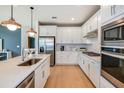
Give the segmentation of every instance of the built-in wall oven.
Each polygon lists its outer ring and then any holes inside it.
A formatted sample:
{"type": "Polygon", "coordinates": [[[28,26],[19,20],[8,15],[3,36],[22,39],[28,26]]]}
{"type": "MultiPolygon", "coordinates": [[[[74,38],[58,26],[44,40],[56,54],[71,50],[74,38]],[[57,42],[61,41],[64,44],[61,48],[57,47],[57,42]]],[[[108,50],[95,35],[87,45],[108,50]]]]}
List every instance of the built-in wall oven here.
{"type": "Polygon", "coordinates": [[[122,19],[119,20],[111,23],[103,27],[102,28],[102,46],[101,48],[102,52],[101,57],[102,55],[101,59],[102,61],[101,65],[102,69],[101,72],[102,76],[106,78],[108,80],[114,85],[117,87],[124,87],[124,20],[122,19]]]}

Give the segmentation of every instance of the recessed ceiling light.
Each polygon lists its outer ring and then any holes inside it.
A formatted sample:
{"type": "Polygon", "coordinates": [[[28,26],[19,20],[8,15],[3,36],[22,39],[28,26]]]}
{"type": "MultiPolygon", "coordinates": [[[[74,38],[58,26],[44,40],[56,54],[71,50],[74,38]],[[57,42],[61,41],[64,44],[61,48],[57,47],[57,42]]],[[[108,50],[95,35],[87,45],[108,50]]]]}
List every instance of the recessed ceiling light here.
{"type": "Polygon", "coordinates": [[[52,16],[52,19],[57,19],[57,17],[56,16],[52,16]]]}
{"type": "Polygon", "coordinates": [[[71,18],[71,20],[74,20],[74,18],[71,18]]]}

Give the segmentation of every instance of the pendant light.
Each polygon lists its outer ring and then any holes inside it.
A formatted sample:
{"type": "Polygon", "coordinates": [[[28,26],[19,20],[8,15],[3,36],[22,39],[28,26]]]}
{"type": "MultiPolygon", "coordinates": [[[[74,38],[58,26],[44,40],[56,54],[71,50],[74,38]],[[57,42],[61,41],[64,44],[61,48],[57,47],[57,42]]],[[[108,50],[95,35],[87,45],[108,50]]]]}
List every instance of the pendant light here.
{"type": "Polygon", "coordinates": [[[6,26],[10,31],[14,31],[21,28],[21,24],[17,23],[13,17],[13,5],[11,5],[11,18],[9,20],[3,21],[1,23],[2,26],[6,26]]]}
{"type": "Polygon", "coordinates": [[[32,37],[34,37],[37,32],[35,30],[34,32],[33,25],[33,9],[35,8],[31,7],[30,6],[31,12],[31,28],[27,31],[29,36],[32,37]]]}

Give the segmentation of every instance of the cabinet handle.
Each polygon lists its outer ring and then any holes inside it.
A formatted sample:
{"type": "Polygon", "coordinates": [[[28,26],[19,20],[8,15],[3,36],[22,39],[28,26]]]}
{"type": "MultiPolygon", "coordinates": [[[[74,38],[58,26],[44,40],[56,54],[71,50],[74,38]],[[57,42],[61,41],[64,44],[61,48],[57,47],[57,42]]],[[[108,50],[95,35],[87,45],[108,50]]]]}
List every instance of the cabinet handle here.
{"type": "Polygon", "coordinates": [[[43,79],[45,75],[45,71],[43,71],[42,73],[42,77],[43,79]]]}
{"type": "Polygon", "coordinates": [[[113,15],[112,11],[113,13],[112,7],[111,5],[111,16],[113,15]]]}
{"type": "Polygon", "coordinates": [[[88,64],[88,70],[90,70],[90,64],[88,64]]]}
{"type": "Polygon", "coordinates": [[[116,14],[115,7],[116,9],[116,5],[113,5],[114,11],[114,16],[116,14]]]}
{"type": "Polygon", "coordinates": [[[115,15],[115,5],[112,5],[111,8],[111,16],[115,15]]]}
{"type": "Polygon", "coordinates": [[[82,62],[84,65],[84,60],[82,58],[82,62]]]}

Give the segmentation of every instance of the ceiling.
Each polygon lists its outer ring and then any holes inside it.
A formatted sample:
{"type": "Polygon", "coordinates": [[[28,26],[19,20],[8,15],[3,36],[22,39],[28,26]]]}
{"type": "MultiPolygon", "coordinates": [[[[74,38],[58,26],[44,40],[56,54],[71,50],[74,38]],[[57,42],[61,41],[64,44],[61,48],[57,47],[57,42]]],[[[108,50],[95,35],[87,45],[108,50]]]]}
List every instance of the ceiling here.
{"type": "MultiPolygon", "coordinates": [[[[67,25],[80,25],[82,24],[97,11],[100,7],[99,5],[33,5],[34,9],[34,21],[38,20],[41,24],[50,24],[67,25]],[[57,17],[57,19],[52,19],[52,17],[57,17]]],[[[29,10],[30,5],[17,5],[19,6],[14,6],[14,17],[17,21],[18,22],[19,22],[24,25],[29,26],[30,26],[30,8],[29,10]]],[[[0,21],[3,20],[8,19],[10,16],[10,6],[6,5],[1,5],[0,8],[0,21]]]]}

